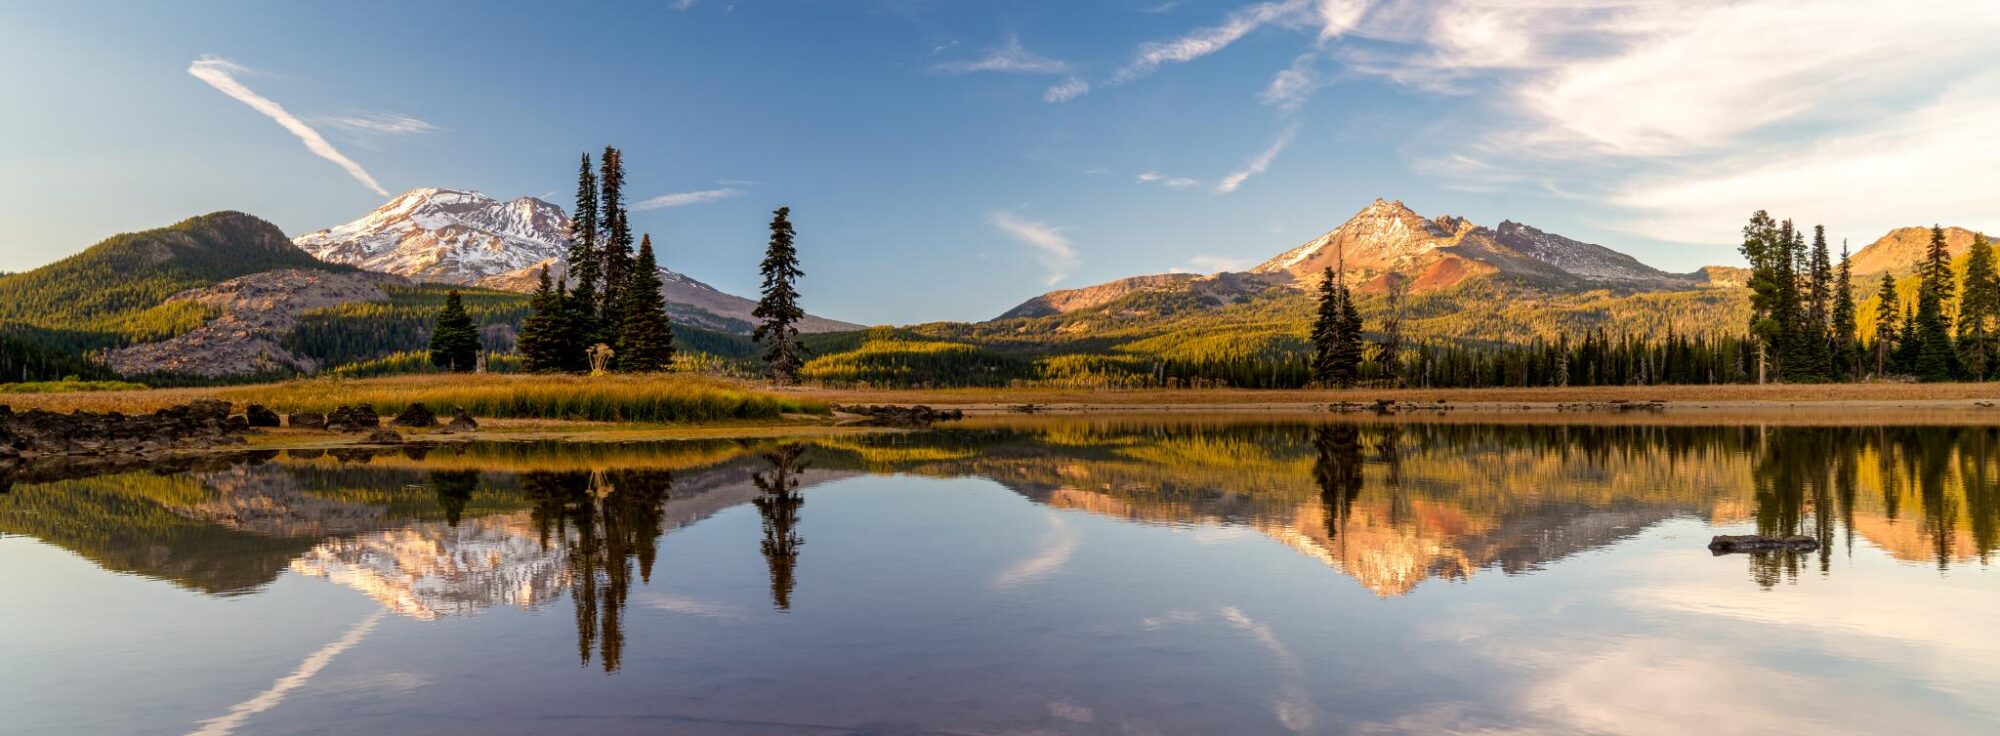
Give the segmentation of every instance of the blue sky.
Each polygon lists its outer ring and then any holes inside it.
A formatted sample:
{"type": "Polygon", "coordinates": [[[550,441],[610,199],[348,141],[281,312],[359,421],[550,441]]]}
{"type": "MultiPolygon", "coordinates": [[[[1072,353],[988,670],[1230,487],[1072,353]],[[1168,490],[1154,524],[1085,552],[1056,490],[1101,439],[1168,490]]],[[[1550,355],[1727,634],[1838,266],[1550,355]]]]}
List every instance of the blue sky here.
{"type": "Polygon", "coordinates": [[[567,207],[577,153],[613,143],[626,151],[632,199],[674,204],[633,213],[673,267],[734,293],[752,293],[769,209],[792,206],[807,267],[807,307],[825,315],[872,323],[987,318],[1040,291],[1150,272],[1244,268],[1331,228],[1378,196],[1491,225],[1507,218],[1617,248],[1672,271],[1736,261],[1731,237],[1751,210],[1766,207],[1863,244],[1891,226],[1939,221],[1992,230],[2000,225],[1999,66],[1985,43],[2000,27],[2000,2],[1944,0],[1886,11],[1877,3],[1824,0],[1556,3],[1527,0],[1120,0],[1055,2],[687,0],[655,3],[8,3],[0,11],[0,270],[30,269],[111,235],[218,209],[248,210],[296,234],[354,219],[386,200],[366,180],[392,193],[423,186],[470,187],[500,198],[542,196],[567,207]],[[206,68],[280,105],[334,154],[322,157],[275,120],[190,73],[206,68]]]}

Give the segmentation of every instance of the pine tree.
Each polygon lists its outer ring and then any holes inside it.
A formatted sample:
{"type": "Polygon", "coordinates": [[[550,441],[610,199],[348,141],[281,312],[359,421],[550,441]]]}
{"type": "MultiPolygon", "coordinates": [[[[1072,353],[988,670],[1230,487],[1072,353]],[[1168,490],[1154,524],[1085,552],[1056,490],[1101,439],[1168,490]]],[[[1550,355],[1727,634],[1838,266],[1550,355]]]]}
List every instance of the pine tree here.
{"type": "Polygon", "coordinates": [[[1902,312],[1893,276],[1886,272],[1881,276],[1876,316],[1875,359],[1875,371],[1878,376],[1885,376],[1897,367],[1894,360],[1897,355],[1900,338],[1900,321],[1902,312]]]}
{"type": "Polygon", "coordinates": [[[619,369],[628,372],[661,372],[671,368],[675,350],[671,323],[666,312],[666,304],[660,290],[662,284],[650,236],[645,234],[641,240],[637,258],[620,293],[622,297],[620,313],[621,323],[616,351],[619,369]]]}
{"type": "Polygon", "coordinates": [[[599,343],[590,340],[591,328],[600,321],[600,316],[584,313],[568,290],[566,277],[559,277],[556,281],[554,294],[556,306],[555,319],[557,340],[554,344],[554,357],[561,370],[572,373],[585,374],[591,372],[591,349],[599,343]]]}
{"type": "Polygon", "coordinates": [[[1851,266],[1847,244],[1843,239],[1843,247],[1837,271],[1830,326],[1834,373],[1837,378],[1851,379],[1858,371],[1856,350],[1856,308],[1853,291],[1851,266]]]}
{"type": "Polygon", "coordinates": [[[1335,274],[1332,267],[1324,268],[1318,291],[1316,316],[1309,339],[1314,349],[1311,365],[1311,378],[1314,383],[1330,386],[1334,384],[1334,362],[1337,349],[1337,336],[1340,325],[1340,310],[1335,283],[1335,274]]]}
{"type": "Polygon", "coordinates": [[[1756,342],[1760,357],[1759,381],[1763,381],[1764,365],[1777,360],[1786,332],[1785,306],[1788,294],[1795,294],[1795,286],[1787,275],[1789,262],[1788,235],[1781,236],[1777,223],[1766,211],[1760,210],[1752,214],[1749,224],[1743,228],[1743,238],[1739,250],[1749,265],[1751,273],[1747,284],[1752,289],[1749,331],[1756,342]]]}
{"type": "Polygon", "coordinates": [[[1976,236],[1967,256],[1965,273],[1961,290],[1958,324],[1959,351],[1968,375],[1975,380],[1984,381],[1991,377],[2000,361],[2000,344],[1996,344],[1996,322],[2000,322],[2000,274],[1996,274],[1992,245],[1982,233],[1976,236]]]}
{"type": "Polygon", "coordinates": [[[1910,337],[1918,342],[1914,371],[1921,381],[1945,381],[1955,379],[1960,373],[1959,361],[1952,338],[1951,323],[1944,306],[1953,298],[1954,288],[1949,255],[1941,227],[1934,226],[1921,275],[1916,314],[1910,337]]]}
{"type": "Polygon", "coordinates": [[[455,372],[470,372],[476,367],[481,347],[478,330],[464,308],[459,290],[452,290],[447,293],[446,302],[436,321],[429,344],[429,360],[433,366],[455,372]]]}
{"type": "Polygon", "coordinates": [[[1401,329],[1401,322],[1404,300],[1408,290],[1407,281],[1399,276],[1391,276],[1388,280],[1388,289],[1385,314],[1383,320],[1381,337],[1376,344],[1376,362],[1391,387],[1402,387],[1402,376],[1401,354],[1403,347],[1403,337],[1401,329]]]}
{"type": "Polygon", "coordinates": [[[563,307],[564,296],[556,291],[552,284],[549,268],[545,266],[540,270],[538,286],[530,301],[531,313],[523,321],[517,340],[517,350],[525,371],[543,373],[566,370],[561,352],[565,343],[563,307]]]}
{"type": "MultiPolygon", "coordinates": [[[[601,155],[599,183],[601,194],[597,203],[599,222],[601,268],[605,286],[603,290],[607,312],[622,299],[616,292],[626,282],[632,267],[633,236],[630,227],[623,192],[625,176],[621,150],[607,146],[601,155]]],[[[607,343],[615,343],[618,326],[615,316],[607,313],[602,331],[598,335],[598,339],[607,343]]]]}
{"type": "Polygon", "coordinates": [[[1359,377],[1363,353],[1362,322],[1350,292],[1343,279],[1336,286],[1336,292],[1339,303],[1339,316],[1332,370],[1334,382],[1344,388],[1353,386],[1359,377]]]}
{"type": "Polygon", "coordinates": [[[802,276],[794,244],[794,229],[789,220],[789,206],[776,209],[770,224],[771,233],[766,255],[759,267],[763,278],[762,296],[751,315],[763,321],[754,328],[752,339],[764,346],[764,358],[773,380],[780,384],[794,383],[804,362],[803,347],[799,344],[796,324],[805,315],[797,303],[796,281],[802,276]]]}
{"type": "Polygon", "coordinates": [[[572,217],[567,273],[564,278],[571,285],[564,308],[575,313],[575,319],[567,320],[567,329],[579,330],[581,334],[565,336],[566,341],[584,344],[600,332],[600,318],[604,310],[602,260],[599,246],[601,235],[598,226],[600,204],[597,193],[597,180],[592,171],[589,154],[581,155],[575,207],[572,217]]]}
{"type": "Polygon", "coordinates": [[[1833,273],[1823,226],[1815,226],[1812,247],[1807,257],[1802,286],[1804,302],[1796,336],[1799,353],[1791,372],[1795,381],[1825,381],[1833,376],[1830,330],[1833,273]]]}

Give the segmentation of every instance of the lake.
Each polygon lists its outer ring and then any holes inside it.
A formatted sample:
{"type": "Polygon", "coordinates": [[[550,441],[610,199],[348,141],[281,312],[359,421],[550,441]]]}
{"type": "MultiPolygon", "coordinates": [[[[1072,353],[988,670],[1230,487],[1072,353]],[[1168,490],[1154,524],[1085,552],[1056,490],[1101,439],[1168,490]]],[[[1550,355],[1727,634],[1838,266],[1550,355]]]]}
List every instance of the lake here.
{"type": "Polygon", "coordinates": [[[610,444],[481,444],[388,452],[266,452],[141,468],[51,472],[14,478],[0,504],[0,730],[10,734],[587,734],[1992,733],[2000,730],[2000,584],[1989,563],[2000,544],[2000,431],[1988,426],[1819,426],[1547,418],[1513,421],[1316,416],[1299,418],[1098,416],[978,418],[928,431],[767,440],[610,444]],[[1718,533],[1806,534],[1819,550],[1715,555],[1705,545],[1718,533]]]}

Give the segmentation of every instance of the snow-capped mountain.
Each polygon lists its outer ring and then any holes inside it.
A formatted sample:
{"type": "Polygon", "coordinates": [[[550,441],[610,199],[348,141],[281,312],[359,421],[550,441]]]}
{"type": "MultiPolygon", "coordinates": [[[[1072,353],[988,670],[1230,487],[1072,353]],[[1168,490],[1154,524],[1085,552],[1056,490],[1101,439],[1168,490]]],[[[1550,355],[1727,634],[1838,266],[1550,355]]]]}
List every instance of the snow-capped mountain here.
{"type": "MultiPolygon", "coordinates": [[[[559,277],[565,270],[571,219],[561,207],[529,196],[501,202],[478,192],[439,188],[418,188],[402,194],[356,221],[295,237],[292,242],[321,260],[426,281],[526,292],[535,289],[539,270],[546,265],[559,277]]],[[[720,290],[662,266],[662,292],[676,321],[727,332],[749,332],[755,302],[720,290]]],[[[859,325],[808,315],[800,324],[801,331],[820,332],[859,329],[859,325]]]]}
{"type": "Polygon", "coordinates": [[[427,187],[406,192],[358,220],[293,238],[295,244],[321,260],[426,281],[469,285],[488,278],[526,269],[566,254],[569,218],[559,206],[526,196],[502,203],[477,192],[427,187]]]}

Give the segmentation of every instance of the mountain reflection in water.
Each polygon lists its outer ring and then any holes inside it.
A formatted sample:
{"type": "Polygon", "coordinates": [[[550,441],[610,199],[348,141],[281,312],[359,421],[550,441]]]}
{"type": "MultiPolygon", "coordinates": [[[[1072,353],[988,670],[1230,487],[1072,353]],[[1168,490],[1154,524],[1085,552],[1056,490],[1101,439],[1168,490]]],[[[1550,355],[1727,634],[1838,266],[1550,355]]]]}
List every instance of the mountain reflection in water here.
{"type": "MultiPolygon", "coordinates": [[[[1401,420],[1264,420],[1239,418],[1005,418],[918,432],[648,444],[484,444],[392,452],[259,452],[79,478],[18,477],[0,498],[0,534],[32,538],[112,572],[167,582],[199,598],[312,598],[332,594],[370,609],[303,647],[314,655],[263,666],[295,677],[219,686],[232,700],[201,702],[187,718],[215,731],[272,724],[271,708],[311,708],[283,697],[339,656],[401,688],[434,679],[389,654],[433,637],[455,672],[479,672],[541,651],[626,681],[681,682],[672,712],[739,718],[774,705],[677,680],[691,667],[740,685],[816,681],[819,707],[921,708],[927,693],[949,700],[953,656],[997,673],[989,684],[1018,694],[1067,677],[1071,695],[1047,703],[1057,733],[1080,729],[1126,697],[1079,682],[1153,682],[1164,699],[1201,672],[1167,665],[1195,655],[1221,679],[1268,674],[1270,690],[1221,702],[1269,702],[1278,725],[1299,732],[1345,731],[1361,706],[1445,697],[1350,680],[1328,691],[1326,666],[1399,663],[1417,648],[1437,648],[1449,673],[1477,655],[1449,645],[1486,629],[1568,617],[1566,635],[1503,649],[1514,667],[1527,646],[1567,646],[1579,667],[1566,689],[1667,668],[1717,668],[1783,650],[1675,658],[1669,653],[1720,634],[1741,648],[1765,635],[1729,627],[1836,615],[1832,630],[1871,641],[1886,603],[1793,594],[1803,581],[1842,597],[1882,590],[1961,603],[1987,595],[1959,572],[1981,572],[2000,541],[2000,433],[1989,426],[1665,426],[1661,424],[1482,424],[1401,420]],[[1814,535],[1819,550],[1709,557],[1706,533],[1814,535]],[[1601,596],[1574,614],[1512,602],[1547,595],[1559,563],[1601,596]],[[1407,633],[1358,608],[1341,608],[1350,631],[1307,603],[1363,595],[1418,623],[1407,633]],[[894,688],[862,691],[870,679],[839,676],[845,668],[902,678],[894,688]],[[1693,616],[1685,633],[1647,629],[1651,616],[1693,616]],[[773,648],[760,660],[739,654],[763,640],[773,648]],[[1485,612],[1449,608],[1466,597],[1481,600],[1485,612]],[[1197,650],[1195,642],[1234,642],[1234,650],[1197,650]],[[1370,645],[1388,631],[1415,638],[1370,645]]],[[[1869,649],[1844,675],[1863,683],[1895,655],[1869,649]]],[[[321,673],[325,709],[359,685],[321,673]]],[[[1438,679],[1465,699],[1484,689],[1438,679]]],[[[1970,709],[1939,722],[1977,722],[1970,709]]],[[[411,726],[385,713],[377,726],[411,726]]]]}
{"type": "Polygon", "coordinates": [[[420,620],[473,615],[496,605],[532,610],[566,596],[574,603],[579,659],[616,672],[624,645],[623,617],[634,587],[650,585],[662,538],[729,508],[749,504],[761,518],[762,541],[772,607],[788,610],[801,594],[803,503],[814,485],[863,474],[988,478],[1037,503],[1140,523],[1255,531],[1347,576],[1380,597],[1404,596],[1428,583],[1527,573],[1579,552],[1613,545],[1669,518],[1694,518],[1715,526],[1748,524],[1761,534],[1806,534],[1820,539],[1819,550],[1741,555],[1750,581],[1766,588],[1807,573],[1834,574],[1836,558],[1866,544],[1900,560],[1947,567],[1987,562],[2000,540],[2000,442],[1993,427],[1743,427],[1078,419],[971,424],[931,432],[841,436],[799,441],[721,441],[618,445],[493,444],[385,454],[270,453],[177,468],[15,484],[0,500],[0,533],[30,536],[72,551],[106,569],[145,576],[215,596],[256,593],[287,569],[359,590],[394,614],[420,620]]]}

